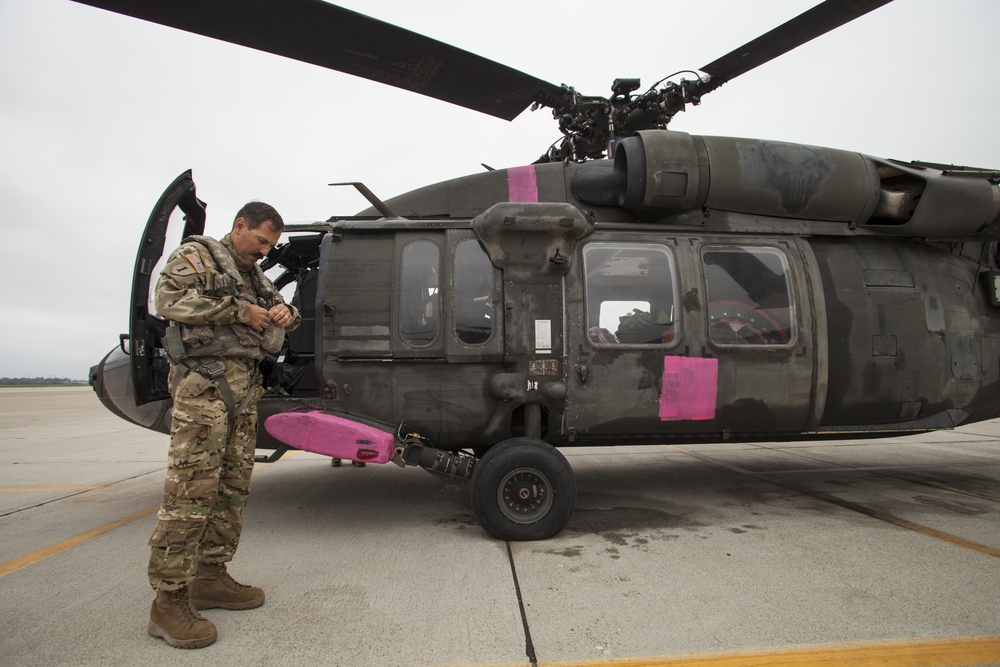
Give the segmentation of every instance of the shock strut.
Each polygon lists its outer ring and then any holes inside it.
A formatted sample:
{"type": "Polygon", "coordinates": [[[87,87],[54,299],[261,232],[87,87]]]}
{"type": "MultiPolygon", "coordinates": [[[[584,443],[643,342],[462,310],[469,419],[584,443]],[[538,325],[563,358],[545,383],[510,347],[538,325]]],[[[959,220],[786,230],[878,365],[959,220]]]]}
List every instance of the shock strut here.
{"type": "Polygon", "coordinates": [[[401,452],[399,457],[405,465],[419,466],[430,472],[464,480],[469,479],[472,474],[474,465],[479,460],[472,455],[461,451],[449,451],[432,447],[415,438],[408,438],[403,440],[400,446],[401,452]]]}

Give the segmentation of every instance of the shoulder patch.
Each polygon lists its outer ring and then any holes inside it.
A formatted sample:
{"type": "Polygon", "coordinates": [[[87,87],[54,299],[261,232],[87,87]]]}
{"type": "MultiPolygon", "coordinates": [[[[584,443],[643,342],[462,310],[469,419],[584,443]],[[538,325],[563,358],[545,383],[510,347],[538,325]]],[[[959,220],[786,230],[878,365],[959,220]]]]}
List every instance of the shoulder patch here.
{"type": "Polygon", "coordinates": [[[184,256],[198,274],[205,273],[206,269],[199,256],[196,252],[185,253],[184,256]]]}

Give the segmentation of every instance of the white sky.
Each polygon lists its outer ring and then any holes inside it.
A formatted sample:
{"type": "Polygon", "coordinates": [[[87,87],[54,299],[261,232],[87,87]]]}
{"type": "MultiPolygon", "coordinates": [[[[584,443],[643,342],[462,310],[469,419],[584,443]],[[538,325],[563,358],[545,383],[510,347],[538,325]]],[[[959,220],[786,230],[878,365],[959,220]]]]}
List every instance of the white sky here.
{"type": "MultiPolygon", "coordinates": [[[[419,186],[481,170],[480,162],[499,168],[532,162],[559,134],[547,110],[527,112],[511,123],[357,78],[61,0],[0,0],[0,211],[4,242],[0,248],[0,276],[5,286],[0,342],[0,376],[61,376],[82,379],[127,329],[131,273],[141,230],[155,201],[174,177],[191,167],[201,198],[209,203],[208,234],[222,236],[241,203],[254,198],[273,204],[290,223],[350,214],[368,206],[355,192],[330,189],[326,183],[360,179],[384,200],[419,186]]],[[[671,128],[693,133],[754,137],[836,147],[881,156],[1000,168],[998,79],[1000,3],[995,0],[898,0],[726,85],[674,121],[671,128]]],[[[586,94],[607,95],[614,77],[640,77],[646,86],[675,70],[700,67],[812,6],[817,0],[630,0],[611,4],[603,0],[471,2],[467,0],[344,0],[344,6],[433,37],[558,84],[566,82],[586,94]]]]}

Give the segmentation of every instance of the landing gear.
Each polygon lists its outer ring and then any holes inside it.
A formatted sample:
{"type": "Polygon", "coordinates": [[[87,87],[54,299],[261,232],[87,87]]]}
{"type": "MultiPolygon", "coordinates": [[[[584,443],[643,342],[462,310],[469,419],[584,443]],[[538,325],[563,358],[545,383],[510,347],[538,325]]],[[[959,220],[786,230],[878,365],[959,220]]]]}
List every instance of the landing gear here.
{"type": "MultiPolygon", "coordinates": [[[[511,438],[488,448],[479,459],[465,451],[452,451],[436,448],[414,433],[398,444],[393,462],[401,467],[418,466],[451,483],[468,481],[473,512],[480,525],[491,535],[499,539],[522,541],[547,539],[557,534],[567,523],[574,510],[576,499],[576,482],[568,461],[555,447],[540,439],[528,437],[511,438]]],[[[339,460],[334,458],[332,465],[336,466],[339,460]]]]}
{"type": "Polygon", "coordinates": [[[498,539],[522,541],[547,539],[555,535],[566,525],[575,507],[576,495],[576,483],[572,470],[564,456],[548,443],[531,438],[512,438],[490,448],[475,466],[471,480],[471,497],[473,513],[486,531],[498,539]]]}

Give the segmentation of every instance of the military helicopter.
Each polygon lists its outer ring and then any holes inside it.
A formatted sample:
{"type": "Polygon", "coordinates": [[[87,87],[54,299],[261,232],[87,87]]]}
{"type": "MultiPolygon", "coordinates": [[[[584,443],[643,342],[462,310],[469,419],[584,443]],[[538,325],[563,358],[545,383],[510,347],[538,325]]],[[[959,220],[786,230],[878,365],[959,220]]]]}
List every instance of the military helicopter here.
{"type": "MultiPolygon", "coordinates": [[[[572,469],[556,447],[892,436],[1000,417],[1000,263],[1000,170],[884,159],[842,150],[767,140],[695,135],[667,129],[671,118],[726,82],[889,1],[828,0],[677,82],[671,76],[644,90],[636,79],[617,79],[610,97],[588,97],[428,38],[319,0],[79,1],[97,7],[342,71],[510,120],[530,106],[551,108],[563,137],[530,165],[491,170],[424,187],[383,202],[360,183],[353,184],[372,204],[362,213],[286,228],[289,235],[262,263],[282,270],[275,285],[293,287],[304,322],[267,366],[258,446],[276,460],[291,448],[423,468],[448,479],[468,480],[474,514],[488,533],[502,540],[542,540],[558,533],[574,511],[576,491],[572,469]]],[[[189,171],[168,186],[148,219],[135,265],[129,334],[91,371],[91,384],[107,408],[128,421],[162,432],[169,429],[165,321],[147,306],[156,263],[163,255],[171,213],[184,213],[184,236],[203,232],[206,214],[189,171]]]]}

